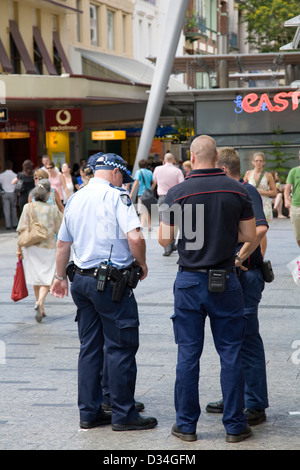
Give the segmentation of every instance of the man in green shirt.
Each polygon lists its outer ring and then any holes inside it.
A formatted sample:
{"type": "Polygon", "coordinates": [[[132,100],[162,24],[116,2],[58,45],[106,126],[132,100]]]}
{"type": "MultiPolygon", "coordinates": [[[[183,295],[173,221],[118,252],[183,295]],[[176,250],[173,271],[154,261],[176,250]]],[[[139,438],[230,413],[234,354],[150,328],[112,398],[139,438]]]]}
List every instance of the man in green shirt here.
{"type": "MultiPolygon", "coordinates": [[[[299,247],[300,247],[300,166],[297,166],[289,171],[289,172],[284,190],[285,207],[290,209],[290,216],[294,231],[294,234],[299,247]],[[292,190],[292,195],[290,194],[292,190]]],[[[300,158],[300,150],[299,152],[299,160],[300,158]]]]}

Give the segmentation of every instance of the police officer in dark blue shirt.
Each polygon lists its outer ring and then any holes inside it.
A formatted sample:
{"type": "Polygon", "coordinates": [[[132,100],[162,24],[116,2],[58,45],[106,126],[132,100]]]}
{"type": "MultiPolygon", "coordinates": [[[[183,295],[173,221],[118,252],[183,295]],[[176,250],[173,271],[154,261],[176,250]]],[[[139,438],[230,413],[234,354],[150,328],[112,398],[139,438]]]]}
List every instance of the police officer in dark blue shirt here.
{"type": "MultiPolygon", "coordinates": [[[[263,262],[263,258],[260,246],[260,242],[267,232],[268,228],[268,223],[264,214],[261,196],[254,186],[244,182],[240,177],[240,159],[238,153],[231,147],[218,148],[218,167],[223,169],[227,175],[239,181],[247,190],[252,200],[254,213],[256,221],[256,239],[251,243],[240,244],[237,248],[236,265],[240,269],[240,273],[239,277],[243,291],[245,306],[246,329],[242,349],[242,360],[245,383],[245,408],[244,412],[248,423],[252,426],[262,423],[266,418],[265,410],[268,406],[268,398],[266,372],[266,363],[263,342],[259,331],[258,308],[265,285],[261,267],[263,262]]],[[[205,409],[209,412],[219,413],[223,412],[223,400],[219,400],[221,401],[209,403],[205,409]]]]}
{"type": "Polygon", "coordinates": [[[180,235],[178,240],[179,268],[174,286],[175,311],[173,317],[174,334],[178,349],[175,389],[176,422],[172,429],[172,434],[185,441],[193,441],[197,439],[196,428],[200,412],[198,385],[199,381],[199,361],[203,350],[205,318],[209,316],[216,348],[221,360],[221,384],[224,402],[223,422],[228,442],[238,442],[250,436],[252,432],[243,412],[244,402],[244,384],[242,371],[241,350],[245,327],[243,294],[235,269],[235,255],[238,242],[252,241],[255,237],[255,222],[251,200],[245,188],[238,182],[226,176],[222,170],[215,168],[217,159],[216,143],[211,137],[203,135],[194,139],[191,145],[191,163],[193,169],[183,182],[170,189],[167,194],[159,231],[159,242],[163,247],[173,241],[175,228],[179,227],[180,235]]]}

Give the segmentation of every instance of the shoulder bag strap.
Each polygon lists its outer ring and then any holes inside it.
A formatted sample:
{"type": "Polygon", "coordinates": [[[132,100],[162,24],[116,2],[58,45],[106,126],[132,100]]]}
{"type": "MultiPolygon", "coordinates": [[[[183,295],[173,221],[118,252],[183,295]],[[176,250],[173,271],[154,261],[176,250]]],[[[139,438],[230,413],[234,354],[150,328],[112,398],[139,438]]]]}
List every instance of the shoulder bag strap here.
{"type": "Polygon", "coordinates": [[[146,188],[146,185],[145,180],[141,169],[140,171],[141,175],[143,180],[143,182],[146,188]]]}
{"type": "Polygon", "coordinates": [[[263,177],[265,172],[263,171],[262,171],[260,176],[256,184],[255,185],[256,188],[258,188],[261,181],[263,177]]]}

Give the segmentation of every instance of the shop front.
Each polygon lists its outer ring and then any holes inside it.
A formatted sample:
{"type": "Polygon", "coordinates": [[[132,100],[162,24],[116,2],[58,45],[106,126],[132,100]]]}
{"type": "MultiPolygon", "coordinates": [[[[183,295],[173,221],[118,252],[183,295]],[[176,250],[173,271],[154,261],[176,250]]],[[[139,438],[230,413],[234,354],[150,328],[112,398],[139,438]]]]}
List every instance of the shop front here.
{"type": "Polygon", "coordinates": [[[207,134],[215,138],[218,146],[233,146],[239,151],[243,173],[248,169],[252,169],[252,157],[255,152],[260,151],[264,152],[267,158],[266,168],[271,168],[279,164],[286,169],[282,173],[287,173],[287,168],[299,164],[298,153],[300,146],[300,131],[299,127],[300,111],[299,103],[300,91],[292,87],[272,88],[255,88],[216,90],[212,93],[198,94],[195,98],[195,135],[207,134]]]}
{"type": "MultiPolygon", "coordinates": [[[[82,112],[81,108],[62,108],[60,109],[46,109],[44,113],[45,123],[46,152],[49,157],[55,164],[60,169],[63,163],[70,163],[70,153],[73,147],[79,147],[79,134],[84,130],[82,112]],[[74,140],[78,145],[73,146],[74,140]]],[[[79,153],[78,158],[80,158],[79,153]]]]}
{"type": "Polygon", "coordinates": [[[38,118],[39,114],[37,112],[11,111],[7,108],[2,108],[2,114],[6,110],[2,120],[0,122],[0,165],[4,170],[5,164],[5,160],[11,160],[13,163],[13,168],[15,172],[21,171],[23,161],[29,159],[35,164],[33,165],[38,165],[37,150],[38,118]]]}

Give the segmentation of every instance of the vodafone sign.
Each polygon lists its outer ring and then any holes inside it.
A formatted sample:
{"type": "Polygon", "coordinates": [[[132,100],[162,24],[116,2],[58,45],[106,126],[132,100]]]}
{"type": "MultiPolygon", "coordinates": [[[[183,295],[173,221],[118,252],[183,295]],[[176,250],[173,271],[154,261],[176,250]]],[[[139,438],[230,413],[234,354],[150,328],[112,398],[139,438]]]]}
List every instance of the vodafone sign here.
{"type": "Polygon", "coordinates": [[[82,114],[82,110],[77,108],[73,108],[69,109],[51,109],[45,110],[45,130],[49,132],[79,132],[83,130],[82,114]]]}

